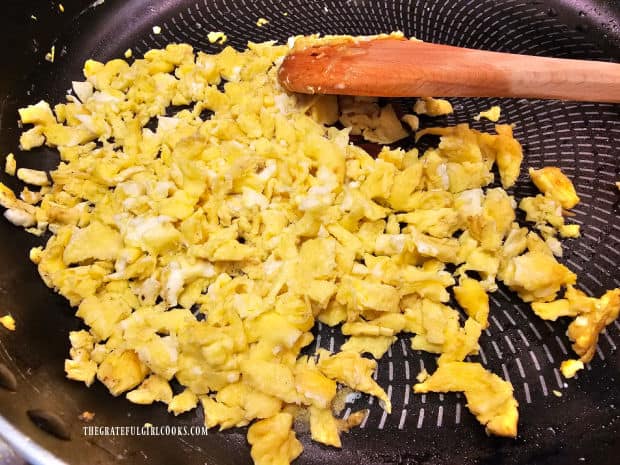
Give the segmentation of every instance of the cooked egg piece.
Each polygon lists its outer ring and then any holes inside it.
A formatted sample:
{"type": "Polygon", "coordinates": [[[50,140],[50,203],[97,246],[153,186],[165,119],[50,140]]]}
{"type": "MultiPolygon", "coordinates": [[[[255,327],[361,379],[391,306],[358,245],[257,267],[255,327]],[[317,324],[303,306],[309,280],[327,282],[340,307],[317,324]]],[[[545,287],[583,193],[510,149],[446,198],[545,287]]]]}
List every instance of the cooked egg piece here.
{"type": "Polygon", "coordinates": [[[167,381],[161,377],[156,375],[151,375],[143,381],[138,388],[131,391],[126,394],[126,397],[130,402],[138,404],[150,404],[156,401],[164,402],[164,403],[169,404],[173,397],[172,389],[167,381]]]}
{"type": "Polygon", "coordinates": [[[584,369],[584,363],[580,360],[569,359],[564,361],[561,363],[560,370],[565,378],[572,378],[576,375],[578,371],[584,369]]]}
{"type": "Polygon", "coordinates": [[[301,444],[297,439],[295,433],[292,429],[293,417],[290,413],[280,413],[270,418],[258,421],[251,425],[248,431],[247,437],[251,447],[251,455],[253,460],[256,465],[288,464],[300,455],[303,449],[301,444]]]}
{"type": "Polygon", "coordinates": [[[500,119],[501,113],[501,107],[496,105],[485,111],[480,112],[478,115],[474,116],[474,120],[479,121],[483,118],[485,118],[492,122],[496,122],[500,119]]]}
{"type": "Polygon", "coordinates": [[[222,32],[218,32],[212,31],[207,34],[207,38],[211,44],[215,43],[224,44],[227,40],[227,35],[222,32]]]}
{"type": "Polygon", "coordinates": [[[15,158],[13,153],[9,153],[6,157],[5,162],[5,171],[8,175],[13,176],[16,174],[17,166],[15,158]]]}
{"type": "Polygon", "coordinates": [[[566,209],[572,209],[580,200],[570,179],[557,167],[548,166],[537,170],[529,168],[529,175],[533,182],[540,191],[550,196],[556,200],[566,209]]]}
{"type": "Polygon", "coordinates": [[[312,439],[323,444],[339,448],[341,447],[341,441],[339,435],[339,429],[337,420],[334,417],[330,409],[320,409],[314,406],[309,406],[310,418],[310,429],[312,439]]]}
{"type": "Polygon", "coordinates": [[[464,392],[467,402],[467,407],[486,428],[489,433],[501,436],[515,437],[517,433],[518,413],[517,409],[518,404],[513,395],[512,385],[486,370],[479,363],[459,362],[449,362],[440,365],[432,375],[421,383],[414,385],[414,391],[418,393],[431,392],[464,392]]]}
{"type": "Polygon", "coordinates": [[[580,360],[586,363],[592,359],[596,350],[599,335],[602,330],[618,318],[620,311],[620,287],[613,290],[608,291],[596,301],[594,311],[583,313],[578,316],[570,323],[567,331],[567,335],[573,343],[573,350],[580,356],[580,360]]]}
{"type": "Polygon", "coordinates": [[[16,324],[14,318],[9,314],[0,317],[0,324],[6,328],[7,330],[14,331],[16,330],[16,324]]]}
{"type": "Polygon", "coordinates": [[[488,327],[489,303],[488,295],[482,285],[477,281],[471,278],[465,277],[460,279],[459,286],[452,288],[457,302],[467,313],[470,317],[474,319],[485,329],[488,327]]]}
{"type": "Polygon", "coordinates": [[[385,392],[372,378],[372,374],[376,368],[376,362],[362,357],[357,352],[342,352],[332,355],[322,351],[317,368],[328,377],[354,389],[378,397],[383,403],[384,408],[389,414],[391,410],[391,403],[385,392]]]}
{"type": "Polygon", "coordinates": [[[442,99],[438,99],[429,97],[425,97],[417,100],[414,105],[413,110],[416,114],[420,114],[427,115],[432,117],[441,116],[453,113],[453,108],[449,101],[442,99]]]}
{"type": "Polygon", "coordinates": [[[400,119],[408,125],[411,130],[415,132],[419,129],[420,122],[418,116],[410,114],[406,114],[400,119]]]}
{"type": "Polygon", "coordinates": [[[17,177],[22,181],[29,184],[37,186],[47,186],[50,184],[48,178],[47,173],[43,171],[25,168],[19,168],[17,171],[17,177]]]}
{"type": "Polygon", "coordinates": [[[192,410],[197,407],[198,401],[198,396],[189,389],[185,389],[184,391],[176,395],[174,395],[168,404],[168,411],[174,413],[175,416],[188,411],[192,410]]]}

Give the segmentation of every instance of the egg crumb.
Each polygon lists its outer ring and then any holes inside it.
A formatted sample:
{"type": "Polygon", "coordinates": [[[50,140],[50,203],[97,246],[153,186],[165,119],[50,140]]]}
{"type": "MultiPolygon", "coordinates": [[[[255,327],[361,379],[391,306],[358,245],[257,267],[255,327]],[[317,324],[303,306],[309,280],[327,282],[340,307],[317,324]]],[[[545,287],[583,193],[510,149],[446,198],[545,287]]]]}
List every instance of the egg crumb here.
{"type": "Polygon", "coordinates": [[[496,122],[500,119],[501,115],[501,107],[496,105],[492,107],[485,111],[480,112],[478,115],[474,116],[474,121],[479,121],[483,118],[485,118],[492,122],[496,122]]]}
{"type": "Polygon", "coordinates": [[[16,330],[16,323],[13,317],[9,314],[0,317],[0,324],[6,328],[7,330],[14,331],[16,330]]]}
{"type": "Polygon", "coordinates": [[[153,26],[152,29],[153,34],[157,35],[161,33],[162,32],[162,28],[160,26],[156,25],[157,26],[153,26]]]}
{"type": "Polygon", "coordinates": [[[569,178],[557,167],[548,166],[537,170],[530,168],[529,173],[531,180],[541,192],[549,196],[559,202],[563,208],[570,209],[577,205],[580,201],[573,184],[569,178]]]}
{"type": "Polygon", "coordinates": [[[6,157],[5,162],[5,173],[6,173],[11,176],[15,176],[17,168],[17,166],[15,158],[13,153],[9,153],[6,157]]]}
{"type": "Polygon", "coordinates": [[[40,170],[36,170],[27,168],[19,168],[17,171],[17,177],[25,183],[37,186],[46,186],[50,184],[48,177],[46,172],[40,170]]]}
{"type": "Polygon", "coordinates": [[[55,46],[53,46],[49,49],[51,50],[45,54],[45,60],[51,63],[53,63],[55,60],[55,54],[56,50],[55,46]]]}
{"type": "Polygon", "coordinates": [[[269,23],[269,20],[265,18],[261,17],[257,19],[256,24],[257,26],[261,27],[269,23]]]}
{"type": "Polygon", "coordinates": [[[409,114],[406,114],[400,119],[404,122],[409,126],[412,131],[417,131],[419,128],[420,121],[418,116],[409,114]]]}
{"type": "Polygon", "coordinates": [[[214,31],[207,33],[207,37],[210,43],[214,43],[223,44],[227,41],[227,36],[225,33],[221,32],[212,32],[214,31]]]}
{"type": "Polygon", "coordinates": [[[131,48],[128,48],[124,53],[124,57],[127,59],[129,59],[133,56],[133,52],[131,48]]]}
{"type": "Polygon", "coordinates": [[[413,108],[414,113],[433,117],[447,115],[453,113],[453,108],[450,102],[444,99],[439,99],[428,97],[423,97],[416,101],[413,108]]]}
{"type": "Polygon", "coordinates": [[[83,411],[83,412],[79,414],[78,418],[83,421],[88,422],[92,421],[95,417],[95,413],[93,412],[87,411],[83,411]]]}
{"type": "Polygon", "coordinates": [[[560,391],[556,390],[552,390],[553,395],[559,398],[560,397],[562,397],[562,393],[560,391]]]}
{"type": "Polygon", "coordinates": [[[450,362],[444,364],[440,364],[437,370],[423,382],[414,385],[414,391],[419,393],[434,392],[460,391],[464,392],[469,408],[476,416],[481,423],[485,425],[488,432],[496,435],[512,437],[517,436],[518,404],[514,398],[512,385],[484,369],[480,364],[464,362],[450,362]]]}
{"type": "Polygon", "coordinates": [[[562,362],[560,368],[560,370],[565,378],[572,378],[576,375],[578,371],[582,370],[584,367],[584,363],[580,360],[569,359],[562,362]]]}

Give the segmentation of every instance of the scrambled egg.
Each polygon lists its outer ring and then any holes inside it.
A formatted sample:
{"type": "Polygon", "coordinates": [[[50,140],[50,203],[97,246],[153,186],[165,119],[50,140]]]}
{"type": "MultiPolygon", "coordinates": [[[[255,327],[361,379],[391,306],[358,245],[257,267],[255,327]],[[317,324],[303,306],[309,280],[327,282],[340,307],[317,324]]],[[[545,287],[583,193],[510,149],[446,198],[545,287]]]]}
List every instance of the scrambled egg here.
{"type": "Polygon", "coordinates": [[[474,120],[479,121],[483,118],[485,118],[492,122],[496,122],[500,119],[501,115],[501,106],[493,106],[485,111],[480,112],[478,115],[474,116],[474,120]]]}
{"type": "Polygon", "coordinates": [[[568,378],[572,378],[576,375],[578,371],[582,370],[584,367],[584,363],[580,360],[570,359],[562,362],[560,369],[564,377],[568,378]]]}
{"type": "MultiPolygon", "coordinates": [[[[466,125],[418,130],[417,139],[429,133],[440,137],[439,145],[424,151],[383,148],[375,159],[348,139],[355,134],[383,144],[408,136],[391,105],[380,107],[376,99],[288,95],[276,81],[277,66],[290,48],[269,43],[250,43],[243,53],[227,47],[214,56],[194,51],[189,45],[173,44],[132,61],[85,62],[85,81],[73,83],[74,94],[53,108],[44,101],[20,110],[21,123],[32,126],[19,139],[24,151],[47,144],[60,152],[61,164],[50,173],[20,168],[16,176],[38,189],[24,188],[19,196],[0,184],[0,200],[6,219],[34,234],[52,233],[45,247],[33,247],[30,256],[45,283],[67,298],[88,329],[70,332],[70,358],[65,361],[66,376],[90,386],[97,378],[113,394],[139,404],[163,402],[174,416],[202,406],[206,426],[223,429],[247,425],[252,457],[257,464],[288,464],[303,451],[293,429],[295,415],[301,411],[308,419],[312,440],[340,448],[340,433],[360,423],[366,412],[354,412],[347,421],[337,419],[339,389],[351,389],[377,397],[388,413],[391,399],[373,378],[377,362],[360,354],[381,358],[400,333],[411,333],[411,348],[439,354],[438,369],[415,386],[416,392],[463,391],[473,414],[493,435],[516,436],[518,415],[511,385],[475,363],[462,362],[468,354],[477,354],[480,332],[488,326],[489,296],[502,280],[542,317],[575,316],[568,333],[583,361],[590,360],[600,330],[618,316],[619,289],[594,300],[575,290],[576,276],[555,259],[562,247],[555,237],[576,234],[564,221],[561,207],[567,206],[566,183],[553,170],[531,175],[546,195],[520,202],[542,236],[516,224],[516,200],[504,190],[515,184],[524,154],[509,125],[496,125],[494,134],[476,131],[466,125]],[[300,354],[312,342],[315,320],[340,328],[348,340],[335,354],[323,350],[311,357],[300,354]],[[451,290],[468,317],[464,323],[449,302],[451,290]],[[175,396],[169,383],[174,379],[185,388],[175,396]],[[503,188],[487,188],[495,179],[495,165],[503,188]],[[169,115],[170,106],[185,107],[169,115]]],[[[436,115],[452,112],[449,102],[427,98],[416,103],[415,112],[436,115]]],[[[411,114],[403,120],[415,131],[419,121],[411,114]]],[[[226,36],[209,37],[222,43],[226,36]]]]}
{"type": "Polygon", "coordinates": [[[297,439],[294,431],[292,431],[293,417],[290,413],[282,412],[270,418],[255,422],[248,430],[248,441],[251,446],[251,455],[256,465],[284,465],[288,464],[300,455],[303,449],[302,445],[297,439]]]}
{"type": "Polygon", "coordinates": [[[207,34],[207,37],[210,43],[214,44],[212,43],[224,44],[227,40],[228,39],[226,34],[222,32],[217,31],[219,32],[212,31],[207,34]]]}
{"type": "Polygon", "coordinates": [[[83,421],[88,422],[92,421],[95,417],[95,413],[94,412],[86,411],[82,411],[78,416],[79,419],[83,421]]]}
{"type": "Polygon", "coordinates": [[[409,114],[405,114],[401,119],[404,123],[408,125],[412,131],[416,131],[419,129],[420,121],[419,117],[415,115],[409,114]]]}
{"type": "Polygon", "coordinates": [[[434,117],[437,116],[441,116],[453,113],[453,108],[450,102],[444,99],[439,99],[428,97],[424,97],[417,100],[414,105],[413,111],[417,114],[422,114],[434,117]]]}
{"type": "Polygon", "coordinates": [[[14,176],[16,173],[17,167],[15,158],[13,153],[9,153],[6,157],[5,164],[5,172],[9,175],[14,176]]]}
{"type": "MultiPolygon", "coordinates": [[[[380,107],[377,98],[371,97],[339,97],[334,113],[338,116],[338,109],[340,109],[339,121],[346,127],[350,128],[350,135],[362,135],[367,141],[383,144],[389,144],[407,137],[408,133],[403,128],[391,104],[380,107]]],[[[334,99],[333,102],[336,103],[334,97],[325,96],[321,99],[334,99]]],[[[328,124],[330,120],[322,120],[328,124]]],[[[414,124],[409,118],[409,124],[414,124]]]]}
{"type": "Polygon", "coordinates": [[[565,293],[564,298],[548,302],[532,302],[532,308],[539,317],[548,320],[555,320],[559,317],[572,317],[573,321],[568,325],[567,335],[573,343],[573,349],[580,357],[580,361],[586,363],[591,360],[595,352],[600,332],[608,325],[618,318],[620,311],[620,289],[615,289],[607,292],[599,298],[589,297],[584,293],[570,285],[565,293]]]}
{"type": "Polygon", "coordinates": [[[537,170],[530,168],[529,173],[532,180],[539,190],[559,202],[562,208],[569,209],[573,208],[580,200],[571,181],[559,168],[550,166],[537,170]]]}
{"type": "Polygon", "coordinates": [[[495,435],[512,437],[516,436],[516,427],[518,419],[518,402],[514,399],[512,385],[484,369],[479,363],[461,362],[450,362],[445,364],[441,364],[433,374],[422,382],[414,386],[414,391],[418,393],[459,391],[464,392],[468,407],[480,422],[485,425],[488,432],[495,435]]]}
{"type": "Polygon", "coordinates": [[[9,314],[0,317],[0,325],[1,325],[8,330],[13,331],[17,330],[16,329],[16,323],[13,317],[9,314]]]}

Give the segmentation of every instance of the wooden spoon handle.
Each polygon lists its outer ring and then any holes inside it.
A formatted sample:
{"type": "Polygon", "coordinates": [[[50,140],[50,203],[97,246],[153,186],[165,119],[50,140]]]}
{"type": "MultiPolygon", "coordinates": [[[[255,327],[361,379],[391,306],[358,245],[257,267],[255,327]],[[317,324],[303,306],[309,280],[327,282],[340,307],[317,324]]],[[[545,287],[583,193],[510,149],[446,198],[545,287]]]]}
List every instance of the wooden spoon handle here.
{"type": "Polygon", "coordinates": [[[280,83],[291,92],[396,97],[424,96],[471,97],[504,97],[558,99],[599,102],[620,102],[620,64],[592,61],[561,59],[483,51],[415,41],[390,38],[320,45],[292,51],[284,60],[279,71],[280,83]]]}

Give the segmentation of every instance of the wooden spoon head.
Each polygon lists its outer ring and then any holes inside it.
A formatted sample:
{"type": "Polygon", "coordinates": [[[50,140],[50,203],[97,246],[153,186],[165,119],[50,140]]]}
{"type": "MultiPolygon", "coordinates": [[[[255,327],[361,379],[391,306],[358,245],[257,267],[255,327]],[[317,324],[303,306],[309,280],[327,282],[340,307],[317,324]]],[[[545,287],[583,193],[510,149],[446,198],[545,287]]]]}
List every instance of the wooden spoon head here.
{"type": "MultiPolygon", "coordinates": [[[[353,40],[341,40],[294,49],[284,59],[277,74],[281,84],[287,91],[309,94],[336,94],[378,96],[375,88],[377,79],[381,79],[381,74],[385,72],[385,60],[377,60],[381,56],[390,60],[395,56],[402,55],[399,45],[408,42],[405,38],[384,38],[353,40]],[[368,79],[376,82],[371,86],[364,87],[363,82],[368,79]]],[[[381,95],[389,95],[382,91],[381,95]]]]}

